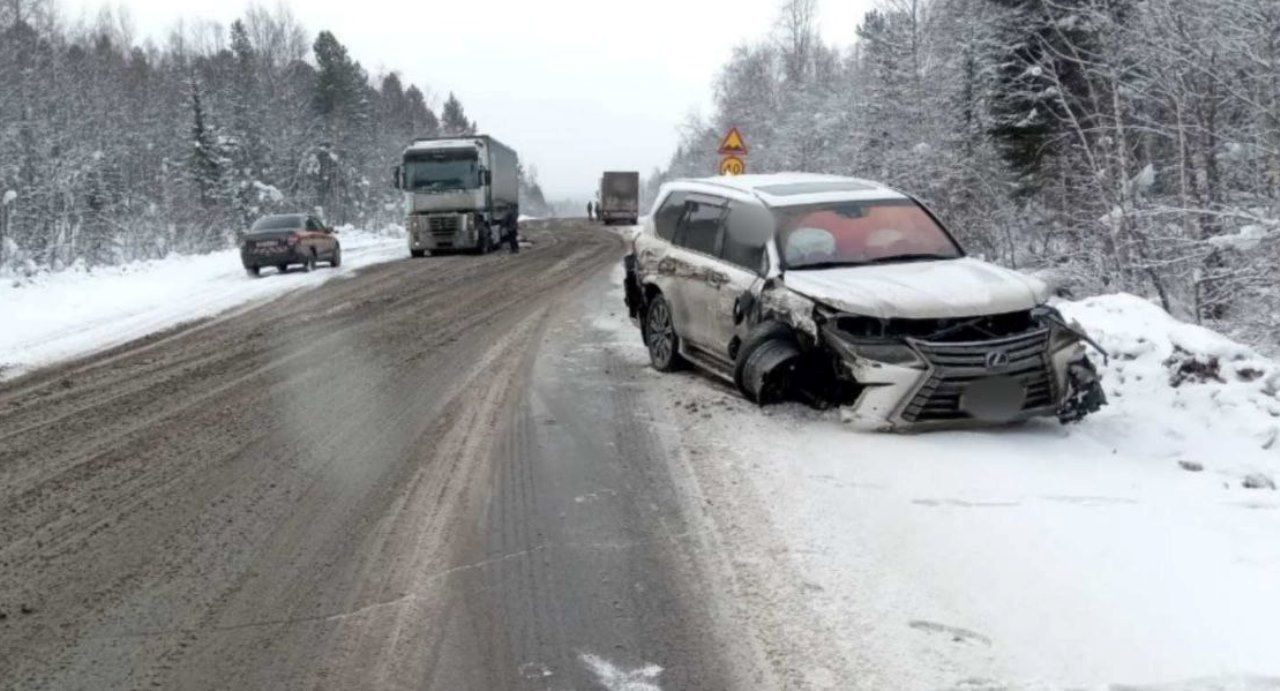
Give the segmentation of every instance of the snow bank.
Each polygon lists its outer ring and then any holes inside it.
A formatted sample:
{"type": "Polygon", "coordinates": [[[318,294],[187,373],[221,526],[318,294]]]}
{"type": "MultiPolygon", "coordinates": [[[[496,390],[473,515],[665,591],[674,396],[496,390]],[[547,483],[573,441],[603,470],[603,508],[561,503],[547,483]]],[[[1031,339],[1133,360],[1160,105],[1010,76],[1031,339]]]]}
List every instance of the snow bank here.
{"type": "Polygon", "coordinates": [[[1272,472],[1280,458],[1280,364],[1211,330],[1176,320],[1154,304],[1133,295],[1119,294],[1092,298],[1059,306],[1066,316],[1079,320],[1112,356],[1110,363],[1103,367],[1104,384],[1113,405],[1099,416],[1100,423],[1085,428],[1081,433],[1098,432],[1113,420],[1124,420],[1124,428],[1108,442],[1136,452],[1186,457],[1196,462],[1206,461],[1218,471],[1238,478],[1257,472],[1272,472]]]}
{"type": "Polygon", "coordinates": [[[392,228],[380,235],[347,228],[340,229],[344,265],[336,270],[323,265],[311,274],[295,271],[280,276],[267,269],[259,280],[246,276],[236,249],[202,255],[176,256],[90,271],[80,266],[64,271],[39,273],[27,278],[7,278],[0,287],[0,378],[11,377],[31,369],[104,349],[189,321],[211,316],[243,304],[277,297],[289,291],[314,287],[334,278],[348,276],[364,266],[407,257],[402,232],[392,228]]]}
{"type": "MultiPolygon", "coordinates": [[[[840,423],[838,414],[792,405],[757,409],[721,384],[699,374],[645,376],[646,388],[672,415],[698,486],[689,511],[710,516],[742,582],[758,585],[733,593],[748,612],[767,611],[784,622],[777,632],[755,631],[768,650],[786,649],[776,639],[830,631],[838,658],[825,663],[842,688],[1112,688],[1112,684],[1171,689],[1276,688],[1280,667],[1280,494],[1270,488],[1280,469],[1279,365],[1211,331],[1177,321],[1149,302],[1130,295],[1110,295],[1059,305],[1066,315],[1079,320],[1114,356],[1103,372],[1111,406],[1073,427],[1046,420],[1009,428],[902,435],[859,433],[840,423]]],[[[613,346],[639,371],[649,372],[643,347],[621,310],[615,310],[613,346]]]]}

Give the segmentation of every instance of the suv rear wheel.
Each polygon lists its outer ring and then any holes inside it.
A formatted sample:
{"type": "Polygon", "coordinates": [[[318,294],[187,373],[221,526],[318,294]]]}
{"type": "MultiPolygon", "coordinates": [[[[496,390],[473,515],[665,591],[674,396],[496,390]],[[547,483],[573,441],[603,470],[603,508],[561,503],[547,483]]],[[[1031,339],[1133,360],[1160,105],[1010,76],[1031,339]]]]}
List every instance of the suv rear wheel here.
{"type": "Polygon", "coordinates": [[[656,370],[666,372],[677,370],[683,362],[679,352],[679,338],[675,330],[670,306],[663,295],[659,293],[652,298],[647,307],[644,320],[644,339],[649,352],[651,363],[656,370]]]}

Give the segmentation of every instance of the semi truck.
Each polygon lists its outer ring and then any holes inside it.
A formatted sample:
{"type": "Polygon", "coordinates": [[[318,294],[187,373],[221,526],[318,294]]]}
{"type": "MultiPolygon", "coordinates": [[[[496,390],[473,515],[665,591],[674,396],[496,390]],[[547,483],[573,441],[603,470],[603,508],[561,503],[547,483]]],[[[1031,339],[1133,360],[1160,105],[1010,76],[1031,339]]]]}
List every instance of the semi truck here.
{"type": "Polygon", "coordinates": [[[635,225],[638,219],[639,207],[639,193],[640,181],[638,172],[611,171],[603,173],[600,184],[598,218],[608,225],[619,222],[635,225]]]}
{"type": "Polygon", "coordinates": [[[446,252],[469,251],[484,254],[497,247],[506,239],[513,242],[518,225],[518,157],[515,151],[487,135],[417,138],[404,150],[401,163],[394,170],[395,186],[404,192],[407,215],[406,227],[410,254],[415,257],[446,252]]]}

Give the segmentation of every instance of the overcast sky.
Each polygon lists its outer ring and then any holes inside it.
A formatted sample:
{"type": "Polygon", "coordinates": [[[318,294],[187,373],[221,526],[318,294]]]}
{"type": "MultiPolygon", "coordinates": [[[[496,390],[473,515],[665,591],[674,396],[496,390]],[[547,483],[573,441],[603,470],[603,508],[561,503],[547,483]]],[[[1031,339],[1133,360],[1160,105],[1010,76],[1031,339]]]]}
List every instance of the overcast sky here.
{"type": "MultiPolygon", "coordinates": [[[[639,170],[644,174],[666,163],[675,147],[678,127],[690,112],[708,112],[713,79],[736,45],[766,37],[782,0],[468,0],[463,2],[372,0],[297,0],[288,4],[310,32],[331,29],[371,74],[393,70],[428,90],[437,108],[449,91],[455,91],[480,129],[516,148],[525,164],[535,166],[549,198],[589,198],[603,169],[639,170]]],[[[110,3],[127,9],[140,36],[160,39],[179,17],[231,22],[246,5],[220,0],[124,0],[110,3]]],[[[821,30],[827,41],[848,46],[858,22],[873,0],[819,0],[821,30]]],[[[73,13],[101,6],[96,0],[63,0],[73,13]]]]}

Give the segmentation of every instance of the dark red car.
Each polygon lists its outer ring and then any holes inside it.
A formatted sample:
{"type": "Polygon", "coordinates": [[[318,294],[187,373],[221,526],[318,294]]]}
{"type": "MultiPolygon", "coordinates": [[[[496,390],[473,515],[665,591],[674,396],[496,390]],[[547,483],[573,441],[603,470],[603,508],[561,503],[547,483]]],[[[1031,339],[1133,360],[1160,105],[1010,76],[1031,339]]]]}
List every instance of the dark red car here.
{"type": "Polygon", "coordinates": [[[253,224],[251,229],[242,234],[240,247],[243,266],[251,276],[258,276],[262,267],[273,266],[283,273],[291,266],[300,265],[305,272],[314,269],[317,263],[323,261],[336,268],[341,265],[341,248],[334,229],[325,226],[316,217],[306,214],[283,214],[263,217],[253,224]]]}

